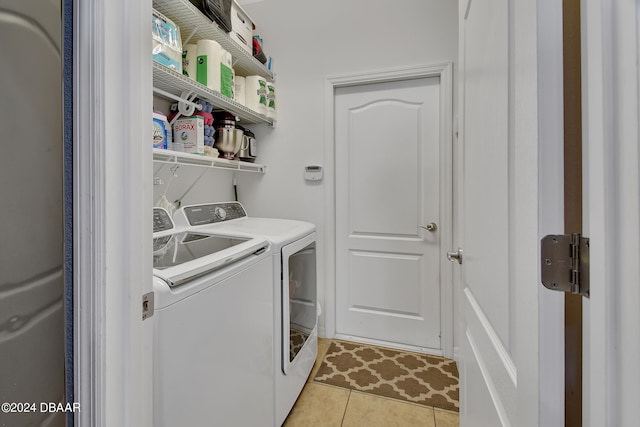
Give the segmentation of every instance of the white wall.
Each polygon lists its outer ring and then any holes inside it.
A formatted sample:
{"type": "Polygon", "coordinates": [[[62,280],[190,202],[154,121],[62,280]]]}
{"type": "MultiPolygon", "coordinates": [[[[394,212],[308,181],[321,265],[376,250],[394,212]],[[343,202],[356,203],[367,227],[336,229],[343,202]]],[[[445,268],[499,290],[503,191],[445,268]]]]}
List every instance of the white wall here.
{"type": "MultiPolygon", "coordinates": [[[[265,175],[238,173],[239,198],[251,216],[280,217],[310,221],[318,226],[318,258],[319,302],[324,305],[325,286],[333,285],[333,279],[325,276],[325,214],[324,209],[325,191],[334,192],[322,182],[311,184],[303,180],[304,165],[324,163],[323,100],[324,83],[327,76],[453,61],[457,60],[457,2],[453,0],[398,0],[387,3],[364,0],[330,0],[316,1],[284,0],[266,0],[244,5],[245,10],[256,24],[256,32],[263,37],[265,53],[274,58],[277,91],[278,119],[275,129],[265,125],[247,126],[257,134],[258,162],[268,166],[265,175]]],[[[227,188],[232,188],[229,173],[213,171],[205,178],[227,188]]],[[[197,187],[190,194],[191,200],[209,200],[197,187]]],[[[321,319],[320,334],[324,332],[324,319],[321,319]]]]}
{"type": "Polygon", "coordinates": [[[160,178],[160,183],[155,183],[153,201],[156,206],[159,199],[163,195],[172,203],[178,200],[184,205],[218,201],[227,201],[234,200],[232,181],[233,172],[202,167],[185,165],[180,165],[177,170],[173,169],[173,164],[154,162],[154,178],[160,178]]]}

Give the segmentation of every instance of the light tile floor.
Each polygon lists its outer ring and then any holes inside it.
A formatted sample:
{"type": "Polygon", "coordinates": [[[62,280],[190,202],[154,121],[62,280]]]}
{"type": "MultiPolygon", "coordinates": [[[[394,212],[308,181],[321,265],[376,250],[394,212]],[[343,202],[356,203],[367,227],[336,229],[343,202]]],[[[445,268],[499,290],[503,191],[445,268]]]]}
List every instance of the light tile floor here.
{"type": "Polygon", "coordinates": [[[326,427],[374,427],[379,426],[389,427],[394,426],[401,427],[414,426],[437,427],[459,427],[458,413],[406,402],[398,400],[319,383],[313,383],[312,381],[332,340],[320,338],[318,345],[318,356],[308,381],[301,394],[284,424],[287,427],[309,427],[313,426],[326,427]]]}

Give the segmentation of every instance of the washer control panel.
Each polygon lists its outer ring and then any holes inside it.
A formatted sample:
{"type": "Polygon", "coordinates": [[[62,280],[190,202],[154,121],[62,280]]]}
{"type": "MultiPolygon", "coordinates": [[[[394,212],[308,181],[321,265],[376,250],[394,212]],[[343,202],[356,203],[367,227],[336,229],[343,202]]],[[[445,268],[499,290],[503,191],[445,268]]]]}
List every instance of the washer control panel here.
{"type": "Polygon", "coordinates": [[[246,212],[239,202],[225,202],[223,203],[216,203],[190,206],[184,207],[184,213],[190,225],[203,225],[216,223],[246,217],[246,212]]]}
{"type": "Polygon", "coordinates": [[[153,208],[153,233],[169,230],[174,228],[174,225],[169,214],[165,209],[161,208],[153,208]]]}
{"type": "Polygon", "coordinates": [[[224,221],[226,219],[227,215],[226,210],[225,211],[224,207],[216,207],[214,211],[216,216],[220,221],[224,221]]]}

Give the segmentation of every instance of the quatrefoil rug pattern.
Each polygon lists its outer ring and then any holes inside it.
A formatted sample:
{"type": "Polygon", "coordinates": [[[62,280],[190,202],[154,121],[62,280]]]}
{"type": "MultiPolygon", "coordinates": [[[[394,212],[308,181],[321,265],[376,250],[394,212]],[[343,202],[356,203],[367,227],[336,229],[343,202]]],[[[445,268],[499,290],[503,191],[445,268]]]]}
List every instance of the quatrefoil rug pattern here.
{"type": "Polygon", "coordinates": [[[362,344],[333,340],[313,381],[360,391],[453,411],[459,411],[459,376],[455,362],[446,358],[384,348],[362,344]]]}

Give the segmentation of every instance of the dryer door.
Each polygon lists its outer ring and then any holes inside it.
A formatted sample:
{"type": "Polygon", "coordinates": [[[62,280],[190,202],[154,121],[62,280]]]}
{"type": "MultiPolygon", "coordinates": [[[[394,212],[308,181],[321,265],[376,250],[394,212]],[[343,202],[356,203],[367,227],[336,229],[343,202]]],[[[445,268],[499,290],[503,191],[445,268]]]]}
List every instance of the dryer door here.
{"type": "Polygon", "coordinates": [[[282,251],[282,338],[282,369],[285,374],[289,372],[291,365],[296,363],[296,357],[308,342],[310,337],[316,337],[314,331],[317,326],[317,294],[315,233],[314,233],[284,247],[282,251]]]}

